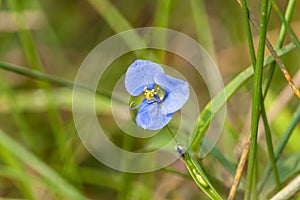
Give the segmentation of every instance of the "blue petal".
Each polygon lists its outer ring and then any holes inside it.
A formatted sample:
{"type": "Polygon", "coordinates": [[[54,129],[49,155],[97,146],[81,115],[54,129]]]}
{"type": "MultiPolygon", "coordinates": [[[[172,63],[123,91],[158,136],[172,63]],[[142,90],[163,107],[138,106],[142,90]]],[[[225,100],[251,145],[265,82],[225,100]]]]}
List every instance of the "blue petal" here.
{"type": "Polygon", "coordinates": [[[159,104],[155,103],[148,104],[146,101],[147,100],[144,100],[141,105],[136,117],[136,121],[137,125],[138,125],[145,129],[152,130],[157,130],[162,128],[167,124],[168,124],[171,119],[173,115],[173,113],[167,114],[168,115],[162,114],[161,109],[159,104]]]}
{"type": "Polygon", "coordinates": [[[182,80],[175,78],[172,77],[165,74],[157,74],[154,79],[156,84],[163,88],[166,92],[166,96],[161,108],[162,114],[174,113],[176,111],[182,108],[183,105],[185,104],[189,97],[189,87],[188,83],[182,80]]]}
{"type": "Polygon", "coordinates": [[[137,60],[131,64],[128,69],[126,73],[125,80],[125,85],[126,89],[131,95],[135,96],[140,95],[143,91],[144,87],[146,87],[149,89],[154,87],[154,77],[156,74],[160,74],[164,73],[163,68],[159,65],[150,61],[146,60],[137,60]]]}

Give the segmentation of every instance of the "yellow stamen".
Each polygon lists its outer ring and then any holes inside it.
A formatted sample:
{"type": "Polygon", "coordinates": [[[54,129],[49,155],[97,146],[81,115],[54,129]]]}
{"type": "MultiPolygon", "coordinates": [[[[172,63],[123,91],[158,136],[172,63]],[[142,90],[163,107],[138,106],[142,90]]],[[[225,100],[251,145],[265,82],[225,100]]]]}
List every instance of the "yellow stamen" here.
{"type": "Polygon", "coordinates": [[[154,95],[158,94],[157,93],[157,91],[156,93],[154,89],[150,90],[146,89],[148,88],[146,86],[144,89],[144,95],[147,99],[148,100],[153,100],[154,99],[154,95]]]}

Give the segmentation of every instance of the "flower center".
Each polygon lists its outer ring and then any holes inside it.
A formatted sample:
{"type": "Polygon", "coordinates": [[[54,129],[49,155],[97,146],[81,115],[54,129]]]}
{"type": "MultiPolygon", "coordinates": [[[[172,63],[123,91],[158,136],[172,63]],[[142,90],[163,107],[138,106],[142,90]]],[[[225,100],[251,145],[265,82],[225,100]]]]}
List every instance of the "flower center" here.
{"type": "Polygon", "coordinates": [[[155,102],[160,103],[164,100],[166,93],[166,92],[157,85],[156,86],[155,84],[153,89],[148,89],[146,86],[144,89],[144,94],[143,92],[144,97],[148,100],[148,103],[152,103],[155,102]]]}
{"type": "Polygon", "coordinates": [[[146,86],[144,89],[144,95],[146,99],[147,97],[147,100],[154,100],[155,98],[154,97],[157,93],[154,89],[148,90],[146,86]]]}

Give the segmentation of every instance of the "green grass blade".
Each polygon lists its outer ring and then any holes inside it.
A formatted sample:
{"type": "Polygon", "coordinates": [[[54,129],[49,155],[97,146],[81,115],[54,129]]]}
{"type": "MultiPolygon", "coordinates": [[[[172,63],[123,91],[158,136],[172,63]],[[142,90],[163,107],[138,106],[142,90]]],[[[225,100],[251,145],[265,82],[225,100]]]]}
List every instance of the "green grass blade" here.
{"type": "MultiPolygon", "coordinates": [[[[271,171],[273,167],[274,172],[275,180],[277,183],[276,173],[278,174],[278,172],[276,172],[276,168],[277,165],[274,166],[274,161],[272,160],[271,159],[271,163],[268,164],[265,170],[261,179],[262,181],[259,183],[258,190],[260,192],[264,184],[271,172],[271,171]]],[[[264,91],[263,93],[264,97],[265,97],[270,86],[274,72],[275,72],[276,63],[275,61],[271,63],[266,79],[264,87],[264,91]]],[[[285,21],[288,23],[291,19],[295,4],[296,0],[289,0],[288,3],[286,10],[285,17],[285,21]]],[[[285,36],[286,30],[286,25],[282,24],[277,42],[276,43],[275,49],[279,49],[283,44],[285,36]]],[[[280,146],[281,145],[286,143],[289,137],[288,135],[292,133],[291,132],[287,132],[285,142],[279,142],[280,146]]],[[[273,159],[277,160],[280,153],[278,155],[278,147],[276,151],[273,159]]],[[[280,151],[284,150],[283,149],[283,146],[279,147],[282,148],[280,151]]],[[[292,131],[294,127],[290,130],[292,131]]],[[[272,139],[270,139],[269,144],[271,140],[272,139]]],[[[268,140],[268,135],[267,138],[268,140]]]]}
{"type": "Polygon", "coordinates": [[[189,152],[185,151],[181,145],[179,144],[177,144],[176,148],[177,152],[181,155],[181,157],[184,161],[189,172],[191,176],[200,189],[208,196],[213,200],[222,200],[221,196],[219,194],[210,182],[204,171],[200,165],[190,156],[189,152]]]}
{"type": "MultiPolygon", "coordinates": [[[[115,33],[119,33],[128,30],[133,29],[133,28],[127,20],[114,6],[110,1],[106,0],[88,0],[88,1],[98,12],[104,19],[115,33]]],[[[132,38],[125,39],[126,44],[134,49],[135,45],[135,43],[141,44],[145,44],[145,48],[147,46],[146,45],[142,38],[137,34],[132,33],[131,36],[132,38]]],[[[137,56],[137,57],[142,58],[145,53],[144,51],[138,51],[140,52],[135,52],[137,56]]]]}
{"type": "MultiPolygon", "coordinates": [[[[18,170],[15,168],[9,167],[11,166],[3,165],[1,163],[0,168],[0,177],[3,177],[12,179],[22,182],[27,182],[27,184],[29,184],[32,182],[28,182],[28,178],[24,172],[24,170],[18,170]]],[[[36,181],[38,180],[33,180],[36,181]]]]}
{"type": "MultiPolygon", "coordinates": [[[[8,5],[11,11],[17,13],[16,20],[19,29],[18,30],[18,35],[28,62],[31,68],[38,71],[45,72],[37,50],[31,31],[27,27],[24,13],[22,9],[22,5],[19,1],[15,0],[10,0],[12,1],[8,1],[8,5]]],[[[54,105],[55,99],[50,91],[52,90],[50,84],[46,82],[37,82],[38,87],[48,91],[47,94],[47,98],[48,102],[47,107],[48,108],[47,113],[49,121],[50,127],[54,136],[57,147],[60,150],[57,152],[63,152],[64,144],[64,134],[61,121],[62,121],[58,110],[54,105]]]]}
{"type": "MultiPolygon", "coordinates": [[[[23,75],[29,78],[32,78],[36,80],[40,80],[45,82],[49,82],[57,85],[60,86],[71,88],[75,87],[74,86],[74,84],[72,81],[68,80],[58,77],[52,75],[48,75],[44,73],[34,70],[26,69],[28,68],[21,67],[14,65],[8,63],[0,62],[0,68],[5,70],[13,72],[18,74],[23,75]]],[[[110,98],[110,94],[106,93],[102,91],[96,91],[97,94],[102,96],[110,98]]],[[[82,85],[77,85],[75,86],[89,91],[95,92],[93,90],[82,85]]]]}
{"type": "MultiPolygon", "coordinates": [[[[288,24],[290,22],[294,9],[296,1],[297,0],[289,0],[288,3],[286,10],[285,16],[285,20],[288,24]]],[[[276,44],[276,49],[280,48],[283,44],[284,41],[284,37],[286,33],[286,28],[284,24],[282,24],[279,35],[279,39],[277,43],[276,44]]]]}
{"type": "Polygon", "coordinates": [[[249,13],[247,5],[246,0],[242,0],[241,2],[242,4],[242,8],[243,12],[244,22],[246,26],[247,39],[249,48],[250,55],[253,67],[254,65],[255,67],[256,60],[255,51],[252,36],[251,28],[249,18],[249,13]]]}
{"type": "MultiPolygon", "coordinates": [[[[227,85],[224,90],[219,93],[221,94],[219,94],[207,104],[201,113],[197,121],[195,133],[190,136],[191,146],[190,146],[195,153],[197,153],[200,147],[201,141],[212,119],[216,114],[218,110],[220,110],[232,96],[248,79],[252,77],[254,72],[252,66],[250,66],[239,74],[229,83],[227,85]],[[216,111],[216,112],[212,112],[212,105],[216,111]],[[224,100],[224,96],[226,97],[224,100]]],[[[280,50],[277,51],[277,54],[281,56],[289,52],[295,48],[294,44],[291,44],[280,50]]],[[[275,59],[271,56],[268,56],[264,61],[264,66],[266,66],[271,63],[275,59]]]]}
{"type": "Polygon", "coordinates": [[[205,6],[205,1],[203,0],[190,0],[191,8],[192,13],[196,30],[197,36],[199,41],[208,52],[214,57],[215,49],[211,31],[209,24],[208,17],[205,6]]]}
{"type": "MultiPolygon", "coordinates": [[[[267,142],[268,150],[274,173],[275,178],[278,188],[280,188],[280,184],[277,167],[276,166],[276,162],[274,158],[274,154],[271,133],[268,122],[262,94],[261,95],[261,100],[262,98],[261,105],[261,112],[265,129],[265,131],[267,142]]],[[[246,0],[242,0],[242,4],[244,19],[246,25],[246,29],[248,42],[250,53],[251,58],[253,66],[257,65],[256,64],[256,60],[254,47],[251,30],[249,15],[249,12],[247,7],[246,0]]],[[[268,8],[267,8],[269,11],[267,16],[269,17],[271,12],[271,8],[270,3],[268,8]]],[[[256,181],[252,182],[256,184],[256,181]]]]}
{"type": "MultiPolygon", "coordinates": [[[[263,95],[265,97],[269,88],[271,84],[272,79],[275,71],[276,63],[275,61],[271,63],[269,70],[267,74],[266,79],[264,86],[263,95]]],[[[286,22],[289,22],[291,19],[293,11],[295,6],[296,0],[289,0],[288,3],[286,10],[285,17],[286,22]]],[[[276,43],[275,49],[278,49],[282,47],[284,40],[286,32],[286,28],[284,24],[282,24],[278,38],[277,42],[276,43]]]]}
{"type": "Polygon", "coordinates": [[[279,175],[276,163],[272,141],[272,137],[270,128],[268,122],[265,107],[263,102],[261,106],[262,110],[262,116],[265,129],[265,132],[267,144],[268,153],[270,158],[271,165],[274,173],[274,178],[276,183],[277,189],[280,189],[280,182],[279,175]]]}
{"type": "Polygon", "coordinates": [[[37,172],[43,177],[62,195],[66,197],[69,197],[73,199],[84,200],[88,199],[82,194],[73,186],[69,183],[53,170],[38,158],[30,152],[28,151],[22,146],[16,142],[10,137],[1,130],[0,131],[0,145],[4,148],[6,149],[16,157],[29,166],[37,172]]]}
{"type": "MultiPolygon", "coordinates": [[[[30,128],[27,123],[26,120],[22,114],[20,109],[19,107],[16,103],[16,99],[13,91],[5,84],[4,79],[1,75],[0,77],[0,91],[4,92],[6,95],[8,102],[8,108],[12,117],[12,118],[21,134],[22,139],[28,146],[33,147],[37,147],[35,142],[35,138],[32,136],[30,128]]],[[[19,162],[19,161],[14,158],[9,152],[2,148],[0,148],[0,154],[2,158],[2,161],[12,168],[22,172],[24,172],[23,167],[19,162]]],[[[30,180],[26,173],[22,173],[22,178],[21,182],[19,179],[20,185],[18,182],[17,185],[20,189],[26,198],[33,199],[35,199],[33,192],[31,187],[30,180]]]]}
{"type": "MultiPolygon", "coordinates": [[[[288,127],[283,136],[278,143],[276,148],[275,151],[275,159],[277,160],[281,154],[287,143],[292,134],[294,129],[299,122],[300,118],[300,103],[293,115],[292,119],[288,127]]],[[[265,169],[261,178],[261,181],[258,186],[259,190],[259,192],[262,190],[272,170],[271,162],[270,164],[269,162],[267,166],[265,169]]]]}
{"type": "Polygon", "coordinates": [[[24,170],[23,166],[22,165],[9,151],[5,149],[0,146],[0,156],[2,157],[2,161],[7,165],[7,169],[8,168],[15,171],[19,171],[18,178],[21,178],[17,180],[16,185],[21,191],[23,193],[24,197],[31,199],[36,199],[33,192],[31,185],[31,180],[24,170]]]}
{"type": "Polygon", "coordinates": [[[229,173],[230,171],[230,174],[234,175],[234,174],[236,167],[233,163],[228,160],[219,149],[215,146],[212,150],[212,153],[216,158],[223,166],[229,173]]]}
{"type": "MultiPolygon", "coordinates": [[[[259,37],[259,41],[257,55],[257,59],[255,69],[253,84],[253,93],[252,102],[253,100],[252,107],[252,115],[251,134],[251,138],[249,155],[248,160],[248,169],[247,174],[246,189],[245,200],[250,200],[251,196],[252,187],[254,172],[253,168],[255,167],[256,161],[257,136],[259,120],[261,104],[262,100],[262,80],[264,61],[264,53],[266,40],[267,22],[267,16],[268,0],[263,0],[261,4],[260,30],[259,37]]],[[[255,189],[253,196],[257,197],[255,189]]]]}
{"type": "Polygon", "coordinates": [[[42,72],[40,72],[36,70],[31,70],[24,67],[20,67],[12,64],[1,62],[0,63],[0,68],[5,70],[13,72],[18,74],[23,75],[29,78],[32,78],[36,80],[41,80],[46,82],[50,82],[54,84],[56,84],[60,86],[68,87],[72,88],[73,86],[73,82],[54,76],[48,75],[42,72]]]}
{"type": "Polygon", "coordinates": [[[118,9],[114,7],[114,6],[110,1],[106,0],[88,0],[88,1],[99,13],[105,20],[109,25],[116,33],[131,29],[133,28],[127,20],[118,10],[118,9]]]}
{"type": "Polygon", "coordinates": [[[167,0],[163,1],[158,1],[156,5],[156,11],[155,16],[153,21],[153,25],[154,27],[158,27],[167,28],[169,23],[170,13],[171,15],[171,10],[172,6],[171,6],[173,2],[172,0],[167,0]]]}
{"type": "Polygon", "coordinates": [[[28,123],[22,112],[22,109],[17,102],[16,95],[14,91],[7,85],[4,77],[0,73],[0,91],[1,91],[5,94],[7,101],[7,105],[9,112],[11,115],[13,120],[21,135],[22,140],[31,148],[32,148],[36,149],[37,145],[36,144],[36,138],[31,134],[32,132],[28,123]]]}
{"type": "MultiPolygon", "coordinates": [[[[153,22],[153,27],[158,27],[167,28],[168,26],[171,12],[172,4],[175,1],[169,0],[165,0],[163,1],[157,1],[156,6],[156,10],[153,22]]],[[[161,41],[158,43],[165,44],[166,47],[166,39],[167,35],[165,34],[161,34],[155,38],[161,41]]],[[[161,51],[158,55],[160,63],[164,61],[165,51],[161,51]]]]}
{"type": "Polygon", "coordinates": [[[289,24],[280,10],[278,3],[277,4],[276,0],[271,0],[272,5],[275,11],[279,17],[281,21],[285,27],[290,36],[298,49],[300,49],[300,43],[296,35],[292,29],[289,24]]]}
{"type": "Polygon", "coordinates": [[[121,176],[117,173],[108,172],[104,171],[100,171],[102,170],[100,169],[85,167],[81,167],[79,170],[80,174],[80,178],[81,178],[83,183],[88,184],[90,184],[96,186],[103,187],[115,190],[115,191],[119,191],[121,188],[121,176]]]}

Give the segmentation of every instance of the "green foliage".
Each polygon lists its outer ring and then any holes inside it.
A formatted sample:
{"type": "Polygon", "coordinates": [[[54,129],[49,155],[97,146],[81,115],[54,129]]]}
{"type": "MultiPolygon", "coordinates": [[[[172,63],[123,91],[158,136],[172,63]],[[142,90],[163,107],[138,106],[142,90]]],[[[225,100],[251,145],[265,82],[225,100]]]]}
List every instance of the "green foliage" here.
{"type": "MultiPolygon", "coordinates": [[[[236,172],[240,170],[238,166],[241,151],[246,143],[247,134],[251,131],[250,149],[247,170],[238,181],[239,189],[234,192],[235,199],[259,199],[270,198],[291,181],[300,170],[299,150],[300,110],[299,102],[276,64],[283,65],[293,75],[299,73],[299,31],[300,15],[294,10],[300,10],[295,0],[289,0],[287,4],[274,0],[258,2],[241,1],[241,7],[234,1],[222,4],[200,0],[180,1],[140,1],[136,0],[122,1],[103,0],[61,1],[36,1],[0,0],[0,179],[0,198],[45,199],[116,199],[123,200],[140,199],[144,200],[157,198],[166,199],[224,199],[233,187],[232,181],[236,172]],[[184,75],[195,91],[201,105],[201,112],[194,127],[194,132],[181,134],[176,140],[187,148],[190,138],[190,147],[181,159],[165,169],[150,173],[132,174],[115,171],[103,165],[92,157],[85,149],[77,135],[72,116],[72,86],[82,88],[82,103],[79,110],[85,111],[85,91],[91,89],[81,85],[74,85],[73,80],[77,70],[89,51],[100,42],[117,33],[137,27],[146,26],[169,28],[182,32],[194,38],[217,60],[226,83],[224,89],[212,100],[193,71],[186,70],[184,75]],[[198,154],[207,130],[213,119],[224,106],[229,107],[226,122],[221,138],[208,156],[199,161],[198,154]],[[279,33],[275,47],[270,46],[275,34],[279,33]],[[251,104],[252,117],[248,119],[246,115],[251,104]],[[274,105],[284,104],[276,113],[274,105]],[[271,51],[271,55],[265,53],[266,44],[271,51]],[[192,186],[197,184],[199,191],[192,186]]],[[[99,86],[95,96],[95,109],[98,117],[103,120],[105,127],[110,133],[109,137],[118,146],[129,151],[148,152],[161,148],[172,141],[171,127],[175,132],[181,119],[176,113],[169,127],[162,130],[162,134],[147,138],[139,139],[127,136],[118,128],[112,117],[111,92],[116,80],[127,67],[124,63],[129,62],[133,58],[150,59],[179,69],[185,62],[168,52],[143,49],[124,55],[112,65],[119,66],[119,70],[107,69],[104,80],[99,80],[99,86]]],[[[132,41],[145,43],[137,33],[132,41]]],[[[115,99],[120,104],[129,104],[122,99],[115,99]]],[[[293,81],[299,86],[299,77],[293,81]]],[[[175,149],[169,149],[170,153],[176,154],[175,149]]],[[[166,37],[160,37],[160,41],[166,41],[166,37]]],[[[134,43],[126,42],[131,47],[134,43]]],[[[120,116],[125,113],[117,112],[120,116]]]]}

